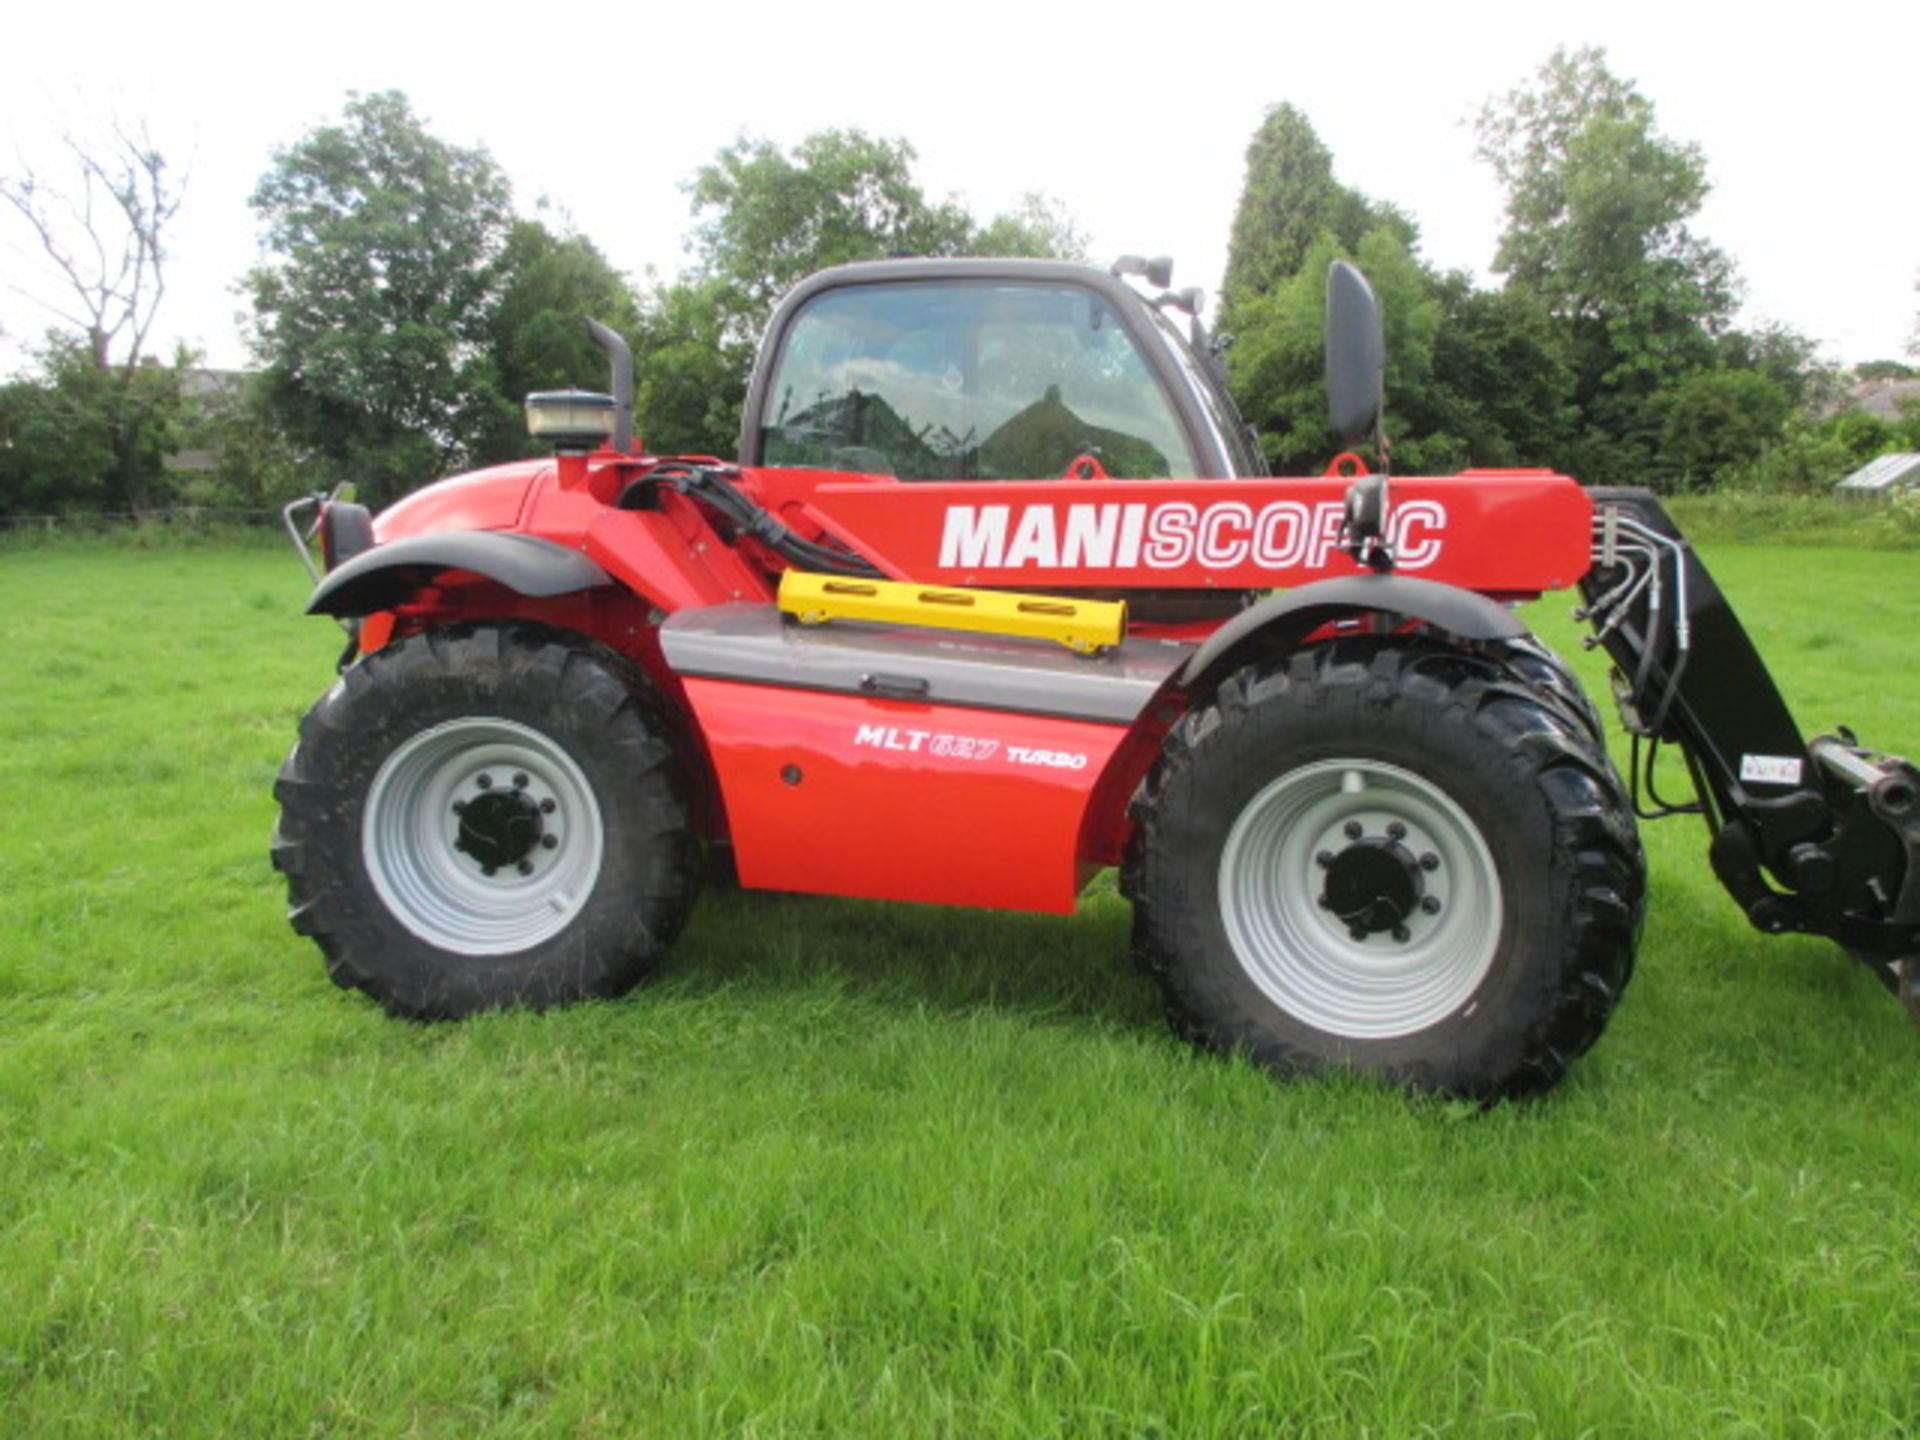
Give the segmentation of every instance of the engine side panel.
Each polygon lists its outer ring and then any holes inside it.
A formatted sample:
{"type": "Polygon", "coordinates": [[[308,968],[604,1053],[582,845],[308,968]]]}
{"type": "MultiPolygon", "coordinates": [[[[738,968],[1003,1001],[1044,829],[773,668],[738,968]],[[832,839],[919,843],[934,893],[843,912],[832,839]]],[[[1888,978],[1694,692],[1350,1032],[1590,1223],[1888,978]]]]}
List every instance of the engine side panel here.
{"type": "Polygon", "coordinates": [[[718,778],[740,880],[750,888],[1060,913],[1071,912],[1085,875],[1078,854],[1082,822],[1098,779],[1130,730],[1123,726],[1054,717],[787,689],[724,680],[690,679],[685,682],[718,778]]]}

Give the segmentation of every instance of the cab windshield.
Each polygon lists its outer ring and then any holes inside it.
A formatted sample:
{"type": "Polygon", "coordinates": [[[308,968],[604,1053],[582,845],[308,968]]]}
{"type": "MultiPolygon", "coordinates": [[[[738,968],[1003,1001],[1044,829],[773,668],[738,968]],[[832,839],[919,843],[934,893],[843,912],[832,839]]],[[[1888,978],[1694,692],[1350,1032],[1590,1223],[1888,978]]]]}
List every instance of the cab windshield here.
{"type": "Polygon", "coordinates": [[[953,281],[930,284],[865,285],[826,293],[809,303],[788,327],[768,394],[761,450],[764,464],[883,473],[907,480],[1039,479],[1060,476],[1080,456],[1091,454],[1116,478],[1192,478],[1199,474],[1194,454],[1162,385],[1113,307],[1099,295],[1072,285],[953,281]]]}

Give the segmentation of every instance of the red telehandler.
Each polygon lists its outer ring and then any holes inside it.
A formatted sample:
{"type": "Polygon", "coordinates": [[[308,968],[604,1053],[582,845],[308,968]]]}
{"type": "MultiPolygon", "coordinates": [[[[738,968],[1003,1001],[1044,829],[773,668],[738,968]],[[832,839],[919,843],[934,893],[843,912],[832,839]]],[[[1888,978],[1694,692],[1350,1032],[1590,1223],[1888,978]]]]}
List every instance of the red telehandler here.
{"type": "MultiPolygon", "coordinates": [[[[279,778],[274,862],[287,877],[293,926],[320,944],[334,980],[417,1018],[619,994],[648,974],[686,920],[703,874],[730,871],[742,887],[1067,913],[1093,872],[1116,865],[1134,911],[1134,946],[1183,1034],[1288,1072],[1353,1069],[1413,1088],[1489,1099],[1545,1089],[1598,1037],[1631,974],[1646,873],[1634,817],[1704,815],[1714,871],[1759,930],[1831,935],[1913,1006],[1920,944],[1920,773],[1843,735],[1804,741],[1738,619],[1653,495],[1529,469],[1388,480],[1346,455],[1322,478],[1269,478],[1231,401],[1194,292],[1170,293],[1167,263],[1126,257],[1110,271],[1036,260],[902,260],[838,267],[801,283],[772,315],[747,394],[738,460],[652,457],[632,438],[630,353],[602,326],[612,390],[530,396],[529,423],[555,455],[440,481],[373,516],[336,496],[287,521],[304,558],[317,535],[326,569],[308,606],[351,630],[339,679],[307,716],[279,778]],[[1608,758],[1597,709],[1513,605],[1573,585],[1610,659],[1633,758],[1625,784],[1608,758]],[[1653,786],[1660,747],[1681,751],[1693,798],[1669,805],[1653,786]]],[[[1328,390],[1338,433],[1383,455],[1380,312],[1360,273],[1337,265],[1328,279],[1328,390]]]]}

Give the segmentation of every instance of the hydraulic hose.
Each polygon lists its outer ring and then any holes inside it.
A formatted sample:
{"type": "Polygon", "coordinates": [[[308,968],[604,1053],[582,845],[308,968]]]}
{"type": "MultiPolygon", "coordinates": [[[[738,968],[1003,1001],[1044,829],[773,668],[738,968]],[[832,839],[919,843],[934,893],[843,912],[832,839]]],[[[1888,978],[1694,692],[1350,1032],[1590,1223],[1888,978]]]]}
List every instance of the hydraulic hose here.
{"type": "Polygon", "coordinates": [[[669,484],[686,496],[708,507],[736,528],[792,563],[807,569],[864,578],[884,578],[884,573],[844,547],[810,540],[798,535],[771,513],[741,492],[721,472],[709,466],[669,463],[654,470],[645,478],[646,482],[669,484]]]}

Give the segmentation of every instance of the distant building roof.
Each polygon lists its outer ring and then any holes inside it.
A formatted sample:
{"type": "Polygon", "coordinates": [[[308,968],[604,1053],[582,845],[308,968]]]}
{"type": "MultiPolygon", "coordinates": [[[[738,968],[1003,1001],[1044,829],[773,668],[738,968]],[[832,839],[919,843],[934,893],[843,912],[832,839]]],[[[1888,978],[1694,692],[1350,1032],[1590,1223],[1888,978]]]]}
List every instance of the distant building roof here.
{"type": "Polygon", "coordinates": [[[1899,420],[1901,402],[1905,400],[1920,400],[1920,379],[1907,380],[1880,380],[1864,382],[1854,386],[1850,392],[1853,407],[1888,421],[1899,420]]]}
{"type": "Polygon", "coordinates": [[[1884,495],[1920,484],[1920,453],[1895,453],[1881,455],[1840,481],[1835,490],[1856,495],[1884,495]]]}
{"type": "Polygon", "coordinates": [[[239,391],[255,372],[196,368],[184,371],[181,378],[181,393],[190,398],[227,395],[239,391]]]}

